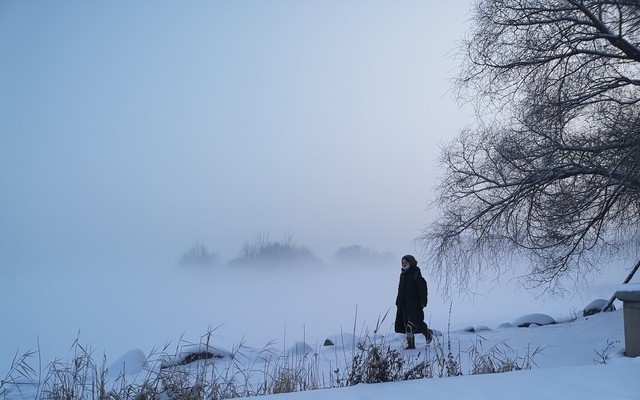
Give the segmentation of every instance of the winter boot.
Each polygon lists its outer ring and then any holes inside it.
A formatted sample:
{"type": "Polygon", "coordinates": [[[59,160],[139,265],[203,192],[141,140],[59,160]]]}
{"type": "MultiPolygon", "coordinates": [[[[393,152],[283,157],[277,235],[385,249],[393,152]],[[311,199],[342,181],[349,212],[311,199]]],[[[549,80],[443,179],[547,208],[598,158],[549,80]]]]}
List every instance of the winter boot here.
{"type": "Polygon", "coordinates": [[[412,333],[409,334],[408,333],[406,337],[407,341],[407,345],[406,349],[408,350],[411,349],[415,349],[415,339],[412,333]]]}
{"type": "Polygon", "coordinates": [[[432,336],[433,338],[432,332],[428,327],[424,333],[425,339],[426,339],[426,343],[428,344],[432,342],[432,336]]]}

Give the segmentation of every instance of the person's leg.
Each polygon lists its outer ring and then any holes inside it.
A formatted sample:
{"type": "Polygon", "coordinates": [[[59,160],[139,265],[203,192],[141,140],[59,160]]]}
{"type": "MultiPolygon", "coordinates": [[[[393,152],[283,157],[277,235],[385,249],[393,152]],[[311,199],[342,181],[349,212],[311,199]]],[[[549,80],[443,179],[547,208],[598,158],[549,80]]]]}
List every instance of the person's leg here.
{"type": "Polygon", "coordinates": [[[412,311],[409,320],[408,325],[411,325],[413,333],[422,333],[425,337],[427,345],[432,341],[432,332],[424,321],[424,310],[420,307],[412,311]]]}
{"type": "Polygon", "coordinates": [[[406,333],[406,323],[405,319],[404,314],[401,307],[397,307],[396,318],[395,316],[394,327],[394,331],[397,333],[406,333]]]}
{"type": "Polygon", "coordinates": [[[427,344],[431,343],[432,339],[433,339],[432,336],[433,336],[431,330],[428,328],[426,328],[426,329],[423,333],[425,337],[426,341],[427,344]]]}
{"type": "Polygon", "coordinates": [[[415,344],[415,339],[413,335],[414,334],[408,334],[407,337],[407,346],[406,348],[407,350],[412,349],[416,349],[415,344]]]}
{"type": "Polygon", "coordinates": [[[415,349],[414,327],[411,322],[411,311],[403,307],[402,310],[402,316],[404,324],[405,333],[406,335],[407,345],[406,349],[415,349]]]}
{"type": "Polygon", "coordinates": [[[406,333],[407,345],[406,349],[415,349],[415,339],[414,335],[413,330],[410,323],[408,325],[407,323],[406,333]]]}

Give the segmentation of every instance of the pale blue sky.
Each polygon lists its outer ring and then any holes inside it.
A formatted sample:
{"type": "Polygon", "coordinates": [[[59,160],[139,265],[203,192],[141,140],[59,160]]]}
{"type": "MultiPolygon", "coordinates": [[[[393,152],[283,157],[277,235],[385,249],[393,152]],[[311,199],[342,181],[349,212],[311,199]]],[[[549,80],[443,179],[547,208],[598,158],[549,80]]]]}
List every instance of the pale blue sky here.
{"type": "Polygon", "coordinates": [[[243,243],[262,231],[276,239],[293,232],[295,239],[326,259],[340,247],[355,243],[400,255],[414,250],[412,241],[431,217],[426,208],[436,181],[437,148],[472,120],[447,93],[456,63],[452,52],[466,29],[469,2],[385,1],[88,1],[29,2],[6,0],[0,3],[0,171],[0,263],[7,265],[77,257],[145,256],[176,257],[197,240],[227,259],[236,256],[243,243]]]}

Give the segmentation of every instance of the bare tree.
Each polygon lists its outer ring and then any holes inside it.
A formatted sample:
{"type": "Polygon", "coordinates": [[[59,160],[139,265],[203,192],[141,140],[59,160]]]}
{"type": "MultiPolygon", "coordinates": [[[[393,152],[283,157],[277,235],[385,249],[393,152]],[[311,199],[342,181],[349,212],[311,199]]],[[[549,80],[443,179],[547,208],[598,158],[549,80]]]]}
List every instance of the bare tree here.
{"type": "Polygon", "coordinates": [[[254,241],[250,243],[245,243],[238,257],[230,261],[231,264],[240,265],[266,265],[271,267],[276,266],[291,266],[304,267],[320,265],[321,261],[313,252],[304,246],[296,244],[293,234],[289,233],[283,239],[279,241],[271,239],[269,233],[259,233],[254,241]]]}
{"type": "Polygon", "coordinates": [[[611,256],[638,249],[640,224],[640,1],[552,0],[479,0],[474,4],[472,29],[460,48],[463,59],[455,84],[458,98],[474,105],[478,123],[460,133],[454,141],[443,148],[442,160],[445,170],[437,189],[438,219],[426,228],[419,240],[433,259],[435,271],[444,290],[469,283],[472,278],[488,274],[497,276],[509,269],[510,261],[517,261],[528,266],[521,283],[545,292],[563,291],[562,278],[580,279],[602,268],[600,262],[611,256]]]}
{"type": "Polygon", "coordinates": [[[186,252],[181,256],[180,264],[184,266],[192,266],[197,265],[204,266],[211,265],[215,263],[217,259],[217,254],[213,252],[210,252],[206,246],[198,242],[197,242],[186,252]]]}

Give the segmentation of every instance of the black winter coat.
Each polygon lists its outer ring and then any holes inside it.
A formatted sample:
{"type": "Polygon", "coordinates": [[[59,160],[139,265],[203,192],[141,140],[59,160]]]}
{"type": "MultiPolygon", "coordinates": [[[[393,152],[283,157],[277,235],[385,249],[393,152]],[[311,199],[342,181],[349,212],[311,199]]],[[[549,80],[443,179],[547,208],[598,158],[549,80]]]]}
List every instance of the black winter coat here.
{"type": "Polygon", "coordinates": [[[410,266],[400,274],[397,298],[396,299],[397,312],[395,322],[395,331],[398,333],[405,333],[410,331],[416,333],[424,333],[428,328],[424,321],[424,313],[423,308],[427,305],[426,290],[424,286],[424,282],[421,278],[421,270],[416,266],[410,266]]]}

